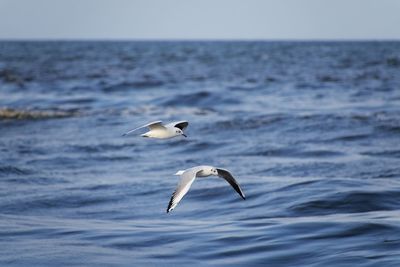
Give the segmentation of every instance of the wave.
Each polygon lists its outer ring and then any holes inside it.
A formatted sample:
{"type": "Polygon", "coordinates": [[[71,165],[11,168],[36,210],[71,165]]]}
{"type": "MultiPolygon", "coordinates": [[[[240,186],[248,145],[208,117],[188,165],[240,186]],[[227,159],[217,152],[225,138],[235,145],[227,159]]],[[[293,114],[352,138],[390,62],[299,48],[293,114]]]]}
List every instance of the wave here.
{"type": "Polygon", "coordinates": [[[143,81],[126,82],[126,81],[119,83],[106,86],[103,87],[102,90],[107,92],[116,91],[121,91],[139,89],[144,89],[160,87],[164,85],[164,82],[160,80],[141,80],[143,81]]]}
{"type": "Polygon", "coordinates": [[[30,170],[26,169],[10,165],[5,165],[7,166],[0,166],[0,174],[5,175],[25,175],[30,174],[33,172],[30,170]]]}
{"type": "Polygon", "coordinates": [[[194,93],[177,95],[170,98],[164,101],[161,101],[164,106],[185,105],[195,105],[207,102],[211,99],[213,93],[205,91],[201,91],[194,93]]]}
{"type": "Polygon", "coordinates": [[[29,82],[33,80],[33,77],[28,74],[25,74],[23,75],[11,69],[5,69],[1,70],[0,68],[0,80],[2,80],[6,83],[15,84],[21,87],[25,85],[26,82],[29,82]]]}
{"type": "Polygon", "coordinates": [[[90,195],[79,193],[72,193],[68,195],[54,196],[46,195],[33,197],[27,196],[22,200],[19,200],[15,202],[9,202],[1,204],[1,208],[4,212],[9,213],[21,212],[38,210],[43,209],[47,210],[52,209],[58,210],[65,208],[79,208],[95,206],[102,205],[106,203],[118,202],[119,200],[117,196],[97,195],[92,194],[90,195]]]}
{"type": "Polygon", "coordinates": [[[0,108],[0,119],[7,120],[34,120],[43,119],[64,118],[78,116],[81,114],[78,110],[60,110],[56,109],[42,110],[26,110],[22,109],[4,108],[0,108]]]}
{"type": "Polygon", "coordinates": [[[235,104],[240,104],[240,100],[234,98],[229,96],[221,95],[217,93],[208,91],[199,91],[194,93],[173,95],[167,98],[157,99],[161,106],[178,106],[205,107],[214,108],[218,102],[218,105],[235,104]]]}
{"type": "Polygon", "coordinates": [[[322,199],[309,200],[292,206],[290,207],[290,211],[296,214],[307,215],[320,215],[338,213],[355,213],[377,211],[385,211],[398,209],[400,202],[400,191],[383,191],[379,192],[357,191],[346,192],[338,193],[326,196],[322,199]]]}
{"type": "Polygon", "coordinates": [[[342,141],[349,142],[354,141],[367,139],[371,137],[371,135],[367,134],[346,134],[348,135],[343,135],[327,140],[328,141],[342,141]]]}
{"type": "Polygon", "coordinates": [[[135,146],[131,144],[119,144],[101,143],[99,144],[95,143],[97,144],[93,144],[77,145],[79,144],[69,145],[67,148],[68,151],[77,152],[81,153],[82,152],[88,153],[92,153],[108,151],[119,151],[123,149],[123,148],[135,146]]]}
{"type": "Polygon", "coordinates": [[[251,129],[255,129],[271,125],[277,123],[292,119],[291,115],[279,114],[270,114],[266,115],[257,116],[245,119],[243,118],[235,118],[231,120],[219,121],[214,123],[213,129],[224,130],[236,130],[251,129]]]}
{"type": "Polygon", "coordinates": [[[387,150],[385,151],[375,151],[360,153],[363,155],[378,157],[383,157],[396,158],[400,158],[400,150],[387,150]]]}
{"type": "Polygon", "coordinates": [[[254,156],[258,156],[279,157],[283,157],[304,158],[315,158],[313,157],[322,158],[337,157],[345,155],[344,153],[338,151],[326,150],[309,150],[303,151],[298,149],[290,148],[281,148],[279,149],[270,149],[262,151],[255,152],[247,154],[245,155],[254,156]]]}

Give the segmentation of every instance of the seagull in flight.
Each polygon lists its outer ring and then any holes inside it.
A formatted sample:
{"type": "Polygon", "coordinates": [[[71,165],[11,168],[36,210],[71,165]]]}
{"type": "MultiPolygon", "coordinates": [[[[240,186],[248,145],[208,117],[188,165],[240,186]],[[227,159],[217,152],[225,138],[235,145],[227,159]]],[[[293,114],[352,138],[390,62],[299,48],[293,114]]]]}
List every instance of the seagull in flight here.
{"type": "Polygon", "coordinates": [[[213,175],[218,176],[226,180],[243,199],[245,199],[245,196],[238,183],[231,174],[228,170],[217,168],[210,166],[197,166],[186,170],[182,170],[178,171],[175,175],[180,175],[181,178],[176,189],[171,198],[167,208],[167,213],[174,209],[181,200],[189,190],[196,177],[205,177],[213,175]]]}
{"type": "Polygon", "coordinates": [[[189,123],[186,121],[179,121],[166,124],[162,124],[162,121],[155,121],[129,131],[123,134],[122,136],[126,136],[139,129],[147,127],[151,130],[141,135],[143,137],[155,138],[160,139],[166,139],[171,138],[182,135],[182,136],[187,137],[183,132],[183,130],[187,127],[189,123]]]}

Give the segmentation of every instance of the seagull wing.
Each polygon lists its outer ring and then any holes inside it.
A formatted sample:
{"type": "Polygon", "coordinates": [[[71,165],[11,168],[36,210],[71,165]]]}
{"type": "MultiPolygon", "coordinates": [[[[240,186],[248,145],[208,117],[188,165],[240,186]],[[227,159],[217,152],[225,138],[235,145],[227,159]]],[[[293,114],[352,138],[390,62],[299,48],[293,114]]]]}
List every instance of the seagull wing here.
{"type": "Polygon", "coordinates": [[[186,127],[187,129],[187,127],[189,123],[186,121],[179,121],[175,122],[169,123],[165,126],[170,127],[176,127],[182,130],[184,130],[186,127]]]}
{"type": "Polygon", "coordinates": [[[152,130],[159,128],[165,129],[166,128],[162,125],[162,121],[156,121],[149,123],[145,125],[139,127],[129,131],[123,134],[123,136],[127,135],[139,129],[147,127],[149,127],[151,131],[152,130]]]}
{"type": "Polygon", "coordinates": [[[219,176],[227,181],[235,190],[244,200],[245,198],[245,196],[238,183],[231,174],[230,172],[224,169],[221,169],[217,168],[218,176],[219,176]]]}
{"type": "Polygon", "coordinates": [[[179,182],[177,187],[174,193],[173,193],[167,208],[167,213],[174,209],[180,201],[185,195],[189,190],[191,185],[194,181],[198,172],[202,170],[200,169],[190,169],[185,171],[184,171],[179,182]]]}

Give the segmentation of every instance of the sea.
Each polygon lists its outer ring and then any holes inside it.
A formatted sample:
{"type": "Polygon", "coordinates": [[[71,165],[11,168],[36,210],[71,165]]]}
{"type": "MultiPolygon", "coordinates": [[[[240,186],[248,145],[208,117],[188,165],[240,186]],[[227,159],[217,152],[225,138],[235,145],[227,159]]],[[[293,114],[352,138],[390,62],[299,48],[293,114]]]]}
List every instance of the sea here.
{"type": "Polygon", "coordinates": [[[390,41],[354,42],[278,41],[0,41],[0,266],[308,266],[380,266],[400,267],[400,42],[390,41]],[[180,178],[175,173],[198,165],[208,165],[228,169],[240,184],[246,196],[245,201],[220,177],[196,179],[188,193],[173,211],[166,213],[170,198],[180,178]],[[145,128],[130,136],[121,136],[124,132],[156,120],[166,122],[188,120],[187,138],[182,136],[166,140],[142,138],[145,128]]]}

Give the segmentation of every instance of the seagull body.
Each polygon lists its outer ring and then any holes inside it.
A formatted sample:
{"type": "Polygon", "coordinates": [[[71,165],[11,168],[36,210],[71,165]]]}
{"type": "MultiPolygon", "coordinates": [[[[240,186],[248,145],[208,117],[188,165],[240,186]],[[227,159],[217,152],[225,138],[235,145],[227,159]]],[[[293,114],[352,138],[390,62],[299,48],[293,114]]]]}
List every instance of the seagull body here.
{"type": "Polygon", "coordinates": [[[210,166],[197,166],[186,170],[182,170],[178,171],[175,175],[182,176],[175,191],[172,196],[167,209],[167,213],[174,209],[181,200],[189,190],[191,185],[194,181],[196,177],[207,177],[212,175],[221,177],[227,181],[244,200],[245,196],[239,185],[230,172],[224,169],[217,168],[210,166]]]}
{"type": "Polygon", "coordinates": [[[129,135],[133,132],[142,128],[148,127],[149,131],[140,135],[143,137],[155,138],[160,139],[166,139],[171,138],[182,135],[186,137],[186,136],[183,132],[184,129],[188,126],[188,122],[186,121],[182,121],[174,122],[163,125],[161,121],[155,121],[129,131],[123,134],[123,136],[129,135]]]}

